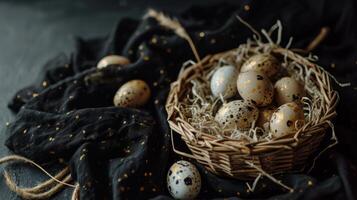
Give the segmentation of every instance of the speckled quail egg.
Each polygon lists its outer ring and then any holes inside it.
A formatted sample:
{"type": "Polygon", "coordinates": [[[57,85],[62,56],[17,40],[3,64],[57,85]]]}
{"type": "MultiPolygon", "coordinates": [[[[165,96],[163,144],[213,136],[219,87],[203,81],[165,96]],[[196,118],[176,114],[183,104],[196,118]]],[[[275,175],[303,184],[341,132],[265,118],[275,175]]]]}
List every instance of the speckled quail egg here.
{"type": "Polygon", "coordinates": [[[104,57],[98,62],[97,67],[98,68],[104,68],[110,65],[125,65],[130,64],[130,60],[127,58],[122,56],[116,55],[109,55],[104,57]]]}
{"type": "Polygon", "coordinates": [[[255,120],[257,120],[259,113],[258,109],[255,107],[253,103],[241,100],[235,100],[228,103],[222,105],[222,106],[218,111],[215,116],[215,120],[225,128],[233,129],[237,128],[238,129],[243,130],[251,128],[252,124],[255,120]]]}
{"type": "Polygon", "coordinates": [[[274,87],[275,89],[275,101],[280,105],[290,102],[300,100],[305,94],[304,86],[298,82],[298,81],[293,78],[289,77],[284,77],[282,78],[276,82],[274,87]]]}
{"type": "Polygon", "coordinates": [[[141,80],[131,80],[122,85],[118,90],[115,95],[113,101],[115,106],[122,107],[139,107],[145,104],[149,99],[151,94],[150,89],[148,85],[145,81],[141,80]]]}
{"type": "Polygon", "coordinates": [[[243,64],[240,70],[242,72],[252,71],[256,71],[268,75],[266,76],[271,77],[273,76],[278,72],[280,64],[279,63],[277,59],[273,56],[269,54],[258,54],[251,57],[245,62],[243,64]]]}
{"type": "Polygon", "coordinates": [[[236,80],[237,80],[238,72],[236,68],[232,66],[223,66],[218,69],[218,70],[214,72],[213,76],[212,76],[210,85],[213,96],[218,97],[221,95],[226,99],[236,95],[237,91],[236,80]]]}
{"type": "Polygon", "coordinates": [[[244,100],[248,101],[252,101],[255,105],[259,106],[259,107],[268,105],[272,102],[273,98],[274,89],[272,84],[268,77],[267,77],[263,74],[259,72],[253,71],[249,71],[241,73],[240,73],[237,80],[237,85],[238,91],[240,95],[244,100]]]}
{"type": "Polygon", "coordinates": [[[176,199],[195,199],[195,197],[199,194],[201,187],[201,178],[199,172],[195,166],[189,162],[188,161],[180,160],[182,161],[178,161],[171,166],[168,172],[167,177],[167,185],[169,193],[176,199]]]}
{"type": "Polygon", "coordinates": [[[304,115],[303,110],[298,104],[294,102],[290,102],[282,105],[274,112],[270,120],[270,130],[274,138],[275,137],[279,137],[288,134],[296,132],[304,123],[304,115]]]}
{"type": "Polygon", "coordinates": [[[259,109],[259,117],[258,117],[256,125],[262,128],[268,128],[269,126],[269,124],[272,114],[275,112],[276,108],[275,106],[268,106],[259,109]]]}

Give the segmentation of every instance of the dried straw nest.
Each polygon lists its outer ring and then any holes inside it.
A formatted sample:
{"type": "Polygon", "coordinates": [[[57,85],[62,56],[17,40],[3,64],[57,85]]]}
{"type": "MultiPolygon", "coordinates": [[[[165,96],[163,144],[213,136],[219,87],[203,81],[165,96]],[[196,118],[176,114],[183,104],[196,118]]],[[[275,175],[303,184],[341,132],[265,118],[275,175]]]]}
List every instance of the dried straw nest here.
{"type": "MultiPolygon", "coordinates": [[[[290,42],[284,47],[280,47],[281,26],[279,22],[268,32],[263,30],[262,34],[268,42],[264,43],[261,35],[254,30],[255,36],[253,40],[248,39],[246,43],[235,49],[213,55],[209,55],[196,63],[190,61],[185,63],[176,81],[172,83],[169,95],[166,104],[169,125],[174,132],[178,133],[191,151],[191,153],[185,153],[178,150],[173,146],[174,152],[195,159],[213,173],[220,175],[247,180],[265,175],[284,187],[290,189],[272,177],[271,174],[303,170],[306,165],[307,159],[319,151],[320,143],[326,134],[326,130],[330,127],[333,128],[332,119],[336,114],[335,110],[338,100],[338,93],[332,89],[330,82],[331,75],[321,67],[314,63],[318,58],[310,55],[306,57],[299,54],[295,51],[289,49],[290,42]],[[222,104],[222,99],[212,97],[209,84],[212,73],[223,63],[234,63],[238,65],[252,55],[260,53],[270,53],[279,59],[283,68],[282,75],[286,73],[304,82],[306,91],[308,95],[302,99],[305,117],[305,123],[295,134],[289,134],[279,137],[272,137],[269,133],[254,127],[247,131],[243,132],[235,130],[224,130],[215,122],[214,117],[218,105],[222,104]],[[273,42],[270,35],[277,30],[278,40],[273,42]]],[[[332,131],[332,139],[337,143],[334,131],[332,131]]]]}

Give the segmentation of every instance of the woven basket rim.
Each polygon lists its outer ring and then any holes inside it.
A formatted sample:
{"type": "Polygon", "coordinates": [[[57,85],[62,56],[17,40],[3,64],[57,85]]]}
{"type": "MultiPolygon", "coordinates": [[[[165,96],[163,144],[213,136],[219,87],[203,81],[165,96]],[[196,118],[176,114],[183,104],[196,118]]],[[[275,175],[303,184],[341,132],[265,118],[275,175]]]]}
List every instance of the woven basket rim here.
{"type": "Polygon", "coordinates": [[[268,141],[263,140],[255,142],[244,142],[240,140],[229,138],[220,139],[216,136],[201,132],[193,127],[176,115],[178,110],[174,109],[178,102],[179,92],[182,92],[180,87],[185,81],[185,77],[190,77],[197,73],[199,67],[204,67],[206,63],[211,61],[225,54],[233,52],[238,49],[237,48],[211,55],[207,55],[202,61],[191,65],[182,70],[178,76],[177,80],[171,84],[170,92],[166,102],[166,110],[168,114],[168,121],[171,129],[180,134],[183,140],[187,143],[198,146],[198,147],[211,149],[220,147],[224,150],[231,151],[237,151],[250,154],[255,151],[259,152],[259,149],[269,149],[290,148],[298,143],[305,138],[314,133],[325,130],[328,126],[326,122],[331,120],[336,114],[335,110],[338,100],[338,94],[332,87],[330,83],[330,78],[328,73],[316,64],[311,62],[305,58],[291,50],[276,46],[270,50],[275,54],[285,55],[290,59],[297,61],[302,62],[310,68],[313,68],[316,72],[316,82],[318,83],[319,89],[324,96],[325,104],[325,112],[323,112],[318,124],[312,124],[308,122],[294,134],[289,134],[279,137],[274,138],[268,141]]]}

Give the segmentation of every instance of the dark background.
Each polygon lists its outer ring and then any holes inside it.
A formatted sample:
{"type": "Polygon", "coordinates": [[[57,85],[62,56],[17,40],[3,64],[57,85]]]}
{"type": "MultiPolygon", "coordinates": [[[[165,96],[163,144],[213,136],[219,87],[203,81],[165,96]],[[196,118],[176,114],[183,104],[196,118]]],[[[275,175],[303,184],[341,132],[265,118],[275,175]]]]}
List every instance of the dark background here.
{"type": "MultiPolygon", "coordinates": [[[[189,7],[193,1],[173,0],[157,0],[151,1],[145,0],[141,1],[137,0],[102,0],[98,1],[90,0],[86,1],[82,0],[62,0],[58,1],[50,0],[4,0],[0,2],[0,157],[4,156],[8,154],[8,150],[3,144],[6,136],[4,130],[7,122],[12,121],[13,115],[7,107],[8,103],[15,93],[15,92],[31,83],[37,78],[42,66],[50,59],[56,56],[58,53],[63,52],[68,56],[74,49],[74,39],[76,36],[85,38],[98,37],[107,35],[114,27],[117,21],[124,17],[140,18],[145,12],[148,7],[151,7],[172,12],[179,12],[189,7]]],[[[15,166],[11,168],[10,173],[14,179],[22,186],[33,186],[46,178],[41,172],[33,169],[15,166]]],[[[18,199],[15,194],[9,191],[4,182],[3,176],[0,176],[0,199],[18,199]]],[[[53,199],[70,199],[72,189],[68,189],[53,199]]],[[[218,2],[217,0],[195,0],[194,4],[206,5],[218,2]]],[[[0,169],[2,174],[3,165],[0,169]]],[[[233,0],[226,2],[235,2],[233,0]]]]}

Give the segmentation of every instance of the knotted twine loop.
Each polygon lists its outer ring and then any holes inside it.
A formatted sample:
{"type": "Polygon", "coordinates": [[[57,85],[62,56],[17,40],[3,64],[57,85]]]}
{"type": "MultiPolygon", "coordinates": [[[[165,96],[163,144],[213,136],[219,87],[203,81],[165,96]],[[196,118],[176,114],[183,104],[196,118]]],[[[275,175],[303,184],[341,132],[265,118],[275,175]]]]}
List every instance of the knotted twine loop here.
{"type": "Polygon", "coordinates": [[[15,155],[9,155],[11,156],[6,156],[0,159],[0,164],[8,163],[10,162],[19,161],[31,164],[46,174],[50,179],[39,184],[31,188],[22,188],[16,185],[16,184],[6,170],[4,170],[4,174],[5,182],[9,188],[11,190],[24,199],[30,199],[28,200],[37,199],[35,200],[43,199],[47,199],[51,197],[55,194],[62,190],[65,186],[70,187],[75,189],[73,193],[72,200],[79,200],[79,184],[74,185],[69,183],[73,180],[70,174],[69,166],[67,166],[54,176],[53,176],[42,167],[40,165],[29,159],[21,156],[15,155]]]}

